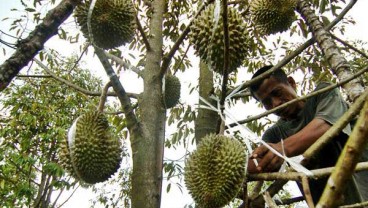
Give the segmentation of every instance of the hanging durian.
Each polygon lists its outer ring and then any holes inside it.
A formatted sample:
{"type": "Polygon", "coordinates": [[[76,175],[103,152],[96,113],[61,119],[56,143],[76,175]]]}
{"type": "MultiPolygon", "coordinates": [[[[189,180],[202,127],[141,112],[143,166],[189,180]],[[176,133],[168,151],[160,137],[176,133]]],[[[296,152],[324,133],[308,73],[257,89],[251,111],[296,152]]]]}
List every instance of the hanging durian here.
{"type": "Polygon", "coordinates": [[[69,174],[70,175],[76,179],[79,180],[78,176],[75,173],[68,148],[68,143],[67,138],[63,138],[65,139],[62,142],[61,140],[59,151],[59,159],[60,164],[69,174]]]}
{"type": "MultiPolygon", "coordinates": [[[[202,59],[206,63],[216,72],[223,74],[224,60],[224,36],[222,15],[220,13],[217,26],[215,27],[214,16],[214,11],[215,7],[213,4],[206,7],[206,8],[193,22],[189,36],[191,42],[195,48],[196,52],[202,59]],[[215,29],[213,34],[214,27],[215,29]]],[[[249,52],[249,37],[246,24],[236,9],[229,7],[228,10],[228,20],[229,42],[229,68],[226,70],[230,73],[238,68],[242,63],[242,62],[247,56],[249,52]]]]}
{"type": "MultiPolygon", "coordinates": [[[[136,13],[131,0],[97,0],[92,13],[90,22],[91,26],[93,41],[98,47],[105,49],[111,49],[122,45],[129,42],[133,39],[134,33],[136,27],[136,23],[135,19],[136,13]]],[[[91,0],[87,0],[76,7],[74,15],[76,18],[78,24],[81,28],[81,30],[86,38],[90,40],[87,24],[87,18],[91,0]]]]}
{"type": "Polygon", "coordinates": [[[237,140],[221,135],[207,135],[202,140],[195,151],[190,155],[185,164],[184,173],[184,179],[186,186],[197,205],[202,208],[216,208],[224,206],[234,199],[241,187],[245,176],[246,154],[244,146],[237,140]]]}
{"type": "Polygon", "coordinates": [[[165,105],[166,109],[167,109],[174,107],[177,103],[178,105],[180,97],[181,89],[181,85],[180,81],[176,76],[172,75],[167,75],[165,79],[165,83],[164,96],[165,105]]]}
{"type": "Polygon", "coordinates": [[[93,184],[105,181],[118,170],[120,166],[122,149],[121,148],[121,144],[118,138],[113,138],[109,130],[109,125],[105,115],[97,111],[93,111],[84,114],[77,118],[68,132],[67,147],[61,150],[60,158],[62,165],[72,176],[76,176],[76,179],[89,184],[93,184]]]}
{"type": "Polygon", "coordinates": [[[274,34],[278,32],[282,32],[288,30],[293,22],[296,18],[294,9],[295,11],[297,0],[252,0],[250,3],[250,11],[251,17],[255,25],[257,30],[263,35],[267,35],[274,34]]]}

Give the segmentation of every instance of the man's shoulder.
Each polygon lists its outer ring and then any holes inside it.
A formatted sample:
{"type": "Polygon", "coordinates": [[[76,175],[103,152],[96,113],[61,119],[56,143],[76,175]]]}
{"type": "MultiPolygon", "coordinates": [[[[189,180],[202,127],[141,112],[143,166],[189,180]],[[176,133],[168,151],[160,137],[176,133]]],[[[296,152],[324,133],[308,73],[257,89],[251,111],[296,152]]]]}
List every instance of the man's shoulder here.
{"type": "Polygon", "coordinates": [[[316,91],[329,86],[333,84],[332,83],[323,81],[324,82],[319,82],[316,86],[314,90],[315,91],[316,91]]]}

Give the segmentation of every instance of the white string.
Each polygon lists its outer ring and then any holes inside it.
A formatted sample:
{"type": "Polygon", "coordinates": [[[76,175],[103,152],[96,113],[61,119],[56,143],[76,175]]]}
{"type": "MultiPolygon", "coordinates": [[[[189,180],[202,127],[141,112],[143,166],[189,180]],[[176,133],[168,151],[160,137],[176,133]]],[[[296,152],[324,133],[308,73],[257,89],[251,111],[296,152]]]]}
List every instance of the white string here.
{"type": "Polygon", "coordinates": [[[92,1],[89,8],[87,16],[87,25],[88,33],[90,40],[93,45],[95,45],[94,43],[92,31],[91,22],[91,18],[93,10],[95,6],[97,0],[92,0],[92,1]]]}
{"type": "MultiPolygon", "coordinates": [[[[216,0],[215,2],[215,6],[213,14],[213,19],[214,27],[212,29],[212,33],[210,38],[209,45],[211,46],[215,36],[219,21],[221,8],[221,0],[216,0]]],[[[209,54],[208,53],[207,60],[209,57],[209,64],[207,64],[208,67],[210,71],[213,71],[212,66],[212,62],[213,62],[211,57],[212,55],[212,47],[210,47],[209,54]]]]}

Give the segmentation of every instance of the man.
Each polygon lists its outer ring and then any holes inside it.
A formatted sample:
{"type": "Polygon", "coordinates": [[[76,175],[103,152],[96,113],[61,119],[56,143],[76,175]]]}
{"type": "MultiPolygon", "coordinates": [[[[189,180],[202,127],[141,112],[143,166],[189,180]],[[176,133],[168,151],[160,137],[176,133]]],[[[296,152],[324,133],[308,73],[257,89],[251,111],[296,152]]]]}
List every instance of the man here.
{"type": "MultiPolygon", "coordinates": [[[[305,151],[329,129],[347,110],[348,106],[337,89],[335,89],[310,98],[305,101],[299,101],[280,110],[274,113],[281,118],[270,128],[265,131],[262,139],[269,143],[273,148],[289,157],[300,155],[305,151]],[[283,139],[283,148],[281,141],[283,139]]],[[[296,89],[296,83],[292,77],[287,77],[285,73],[281,69],[275,71],[271,75],[260,81],[250,86],[250,90],[254,98],[263,104],[266,110],[273,109],[284,103],[297,98],[296,89]]],[[[340,134],[324,147],[307,168],[314,169],[334,166],[342,149],[351,131],[351,126],[347,125],[340,134]]],[[[251,158],[258,161],[257,167],[251,159],[247,170],[251,173],[255,173],[278,171],[283,162],[283,159],[275,155],[264,146],[260,146],[253,151],[251,158]]],[[[352,179],[346,190],[342,200],[344,204],[351,204],[360,202],[368,199],[368,197],[364,197],[368,191],[357,188],[356,180],[352,179]]],[[[317,203],[322,193],[328,178],[310,181],[310,189],[314,203],[317,203]]],[[[271,66],[265,66],[257,71],[252,78],[256,77],[273,67],[271,66]]],[[[328,83],[321,83],[316,87],[316,91],[329,85],[328,83]]]]}

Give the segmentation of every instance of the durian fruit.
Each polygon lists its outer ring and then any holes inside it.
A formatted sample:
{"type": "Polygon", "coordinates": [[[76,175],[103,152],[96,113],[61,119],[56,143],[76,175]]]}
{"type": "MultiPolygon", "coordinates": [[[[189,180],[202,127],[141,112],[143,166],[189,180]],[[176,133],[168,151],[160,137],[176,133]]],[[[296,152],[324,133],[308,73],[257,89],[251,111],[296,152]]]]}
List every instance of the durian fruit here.
{"type": "MultiPolygon", "coordinates": [[[[111,49],[122,45],[129,42],[133,39],[134,33],[136,26],[136,21],[135,19],[136,13],[131,0],[97,0],[91,15],[91,26],[93,41],[96,45],[104,49],[111,49]]],[[[87,0],[76,7],[74,15],[78,24],[81,28],[81,30],[86,38],[89,39],[90,38],[87,25],[87,18],[91,0],[87,0]]]]}
{"type": "Polygon", "coordinates": [[[61,167],[63,167],[69,174],[70,175],[76,179],[79,180],[79,179],[75,172],[74,171],[73,165],[71,160],[70,155],[68,148],[67,138],[66,138],[60,143],[59,154],[59,160],[61,167]]]}
{"type": "Polygon", "coordinates": [[[63,166],[72,176],[76,176],[77,179],[88,184],[93,184],[105,181],[118,170],[120,166],[122,149],[121,148],[121,144],[118,138],[113,137],[109,130],[109,125],[107,119],[104,114],[96,111],[91,111],[80,116],[77,119],[69,130],[68,135],[67,148],[62,149],[60,156],[63,166]]]}
{"type": "Polygon", "coordinates": [[[215,135],[211,134],[204,137],[194,152],[190,155],[185,164],[184,173],[184,179],[186,186],[198,207],[205,208],[223,207],[231,201],[236,196],[240,189],[245,176],[246,154],[244,146],[238,141],[222,135],[215,135]]]}
{"type": "Polygon", "coordinates": [[[296,0],[252,0],[250,3],[250,11],[251,17],[255,25],[257,30],[263,35],[268,35],[277,33],[285,31],[289,29],[293,21],[296,19],[295,14],[295,10],[297,2],[296,0]]]}
{"type": "MultiPolygon", "coordinates": [[[[217,26],[213,34],[213,31],[215,27],[214,16],[214,11],[215,7],[213,4],[206,7],[206,8],[193,22],[189,36],[190,41],[193,45],[197,55],[199,55],[205,63],[209,64],[214,71],[223,75],[224,59],[224,40],[223,21],[221,13],[217,25],[217,26]]],[[[242,63],[249,53],[249,36],[245,22],[236,9],[228,7],[228,20],[229,42],[229,67],[226,72],[230,73],[237,69],[242,63]]]]}
{"type": "Polygon", "coordinates": [[[172,75],[167,75],[165,79],[165,89],[164,98],[166,110],[167,109],[174,107],[179,102],[181,90],[181,85],[180,81],[176,76],[172,75]]]}

